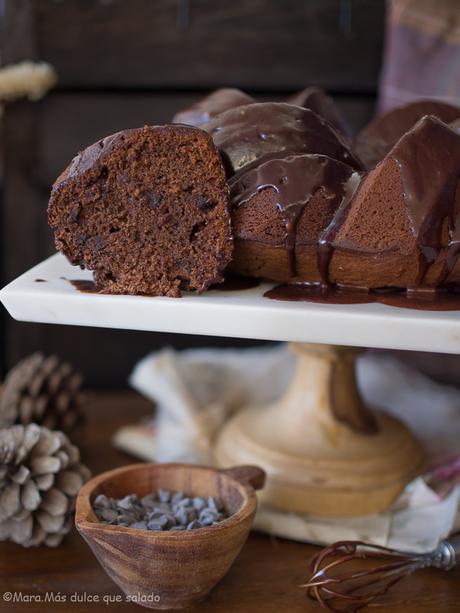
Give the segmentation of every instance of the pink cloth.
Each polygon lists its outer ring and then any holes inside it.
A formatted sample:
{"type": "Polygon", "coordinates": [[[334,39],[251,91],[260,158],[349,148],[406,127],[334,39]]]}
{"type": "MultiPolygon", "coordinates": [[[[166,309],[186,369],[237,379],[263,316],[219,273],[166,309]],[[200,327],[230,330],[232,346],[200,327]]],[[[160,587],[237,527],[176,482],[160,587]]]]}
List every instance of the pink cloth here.
{"type": "Polygon", "coordinates": [[[422,98],[436,98],[452,104],[460,105],[460,0],[388,0],[386,40],[384,58],[384,65],[381,79],[378,112],[382,113],[394,107],[422,98]]]}

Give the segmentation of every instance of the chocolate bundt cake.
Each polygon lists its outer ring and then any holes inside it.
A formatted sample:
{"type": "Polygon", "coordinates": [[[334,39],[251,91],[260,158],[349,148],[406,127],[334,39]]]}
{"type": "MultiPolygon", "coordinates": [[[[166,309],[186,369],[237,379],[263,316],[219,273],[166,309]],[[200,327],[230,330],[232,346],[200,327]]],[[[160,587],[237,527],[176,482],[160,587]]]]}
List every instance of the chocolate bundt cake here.
{"type": "Polygon", "coordinates": [[[178,123],[199,126],[224,111],[239,106],[253,103],[255,100],[241,90],[234,88],[222,88],[216,90],[190,107],[175,114],[173,118],[173,123],[178,123]]]}
{"type": "Polygon", "coordinates": [[[230,269],[243,275],[260,277],[277,281],[291,281],[303,279],[313,282],[321,281],[317,264],[318,236],[332,221],[338,209],[351,198],[360,181],[360,174],[348,165],[323,155],[308,154],[269,160],[252,169],[237,175],[230,181],[232,205],[232,221],[235,250],[230,269]]]}
{"type": "Polygon", "coordinates": [[[455,220],[460,211],[460,190],[456,190],[460,170],[460,136],[435,117],[424,117],[406,134],[402,137],[377,167],[362,178],[352,167],[320,155],[309,155],[270,160],[247,172],[239,173],[231,181],[232,218],[235,246],[232,269],[242,274],[286,282],[308,282],[365,288],[438,286],[448,282],[460,282],[460,266],[456,263],[460,250],[460,226],[456,227],[455,220]]]}
{"type": "Polygon", "coordinates": [[[311,110],[328,121],[345,135],[350,136],[350,130],[348,125],[333,99],[325,93],[325,91],[317,87],[307,87],[301,91],[287,98],[286,103],[293,105],[300,106],[311,110]]]}
{"type": "Polygon", "coordinates": [[[368,169],[373,168],[390,150],[403,135],[409,130],[425,115],[433,115],[448,124],[460,117],[460,108],[451,105],[437,100],[420,100],[409,104],[395,108],[375,119],[362,130],[357,136],[354,143],[354,150],[368,169]]]}
{"type": "Polygon", "coordinates": [[[53,186],[48,211],[49,222],[54,231],[56,248],[66,255],[70,262],[94,271],[95,287],[102,292],[154,295],[179,296],[181,288],[202,291],[212,284],[222,280],[222,273],[232,257],[232,240],[228,202],[229,190],[219,155],[209,135],[197,128],[178,125],[166,125],[126,130],[105,138],[81,152],[59,177],[53,186]]]}
{"type": "Polygon", "coordinates": [[[350,150],[344,137],[330,124],[311,110],[283,103],[254,103],[225,111],[200,127],[211,135],[223,158],[229,177],[245,168],[258,164],[271,158],[312,153],[325,155],[359,169],[363,168],[361,162],[350,150]]]}

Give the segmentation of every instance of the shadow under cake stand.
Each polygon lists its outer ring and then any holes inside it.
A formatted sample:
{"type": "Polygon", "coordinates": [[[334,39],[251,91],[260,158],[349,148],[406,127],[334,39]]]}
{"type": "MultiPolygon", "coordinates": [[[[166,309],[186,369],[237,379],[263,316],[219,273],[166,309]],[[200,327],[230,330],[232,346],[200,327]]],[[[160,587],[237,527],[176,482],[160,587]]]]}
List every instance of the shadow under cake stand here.
{"type": "Polygon", "coordinates": [[[297,369],[285,396],[271,406],[245,408],[223,428],[216,445],[216,459],[221,466],[252,462],[267,470],[268,480],[261,499],[278,509],[327,515],[359,515],[384,509],[394,500],[407,482],[422,468],[422,453],[417,442],[401,422],[365,406],[356,385],[355,372],[356,347],[374,347],[460,354],[460,311],[414,311],[379,304],[335,305],[270,300],[262,296],[272,285],[264,284],[247,290],[231,291],[211,290],[201,295],[187,294],[180,298],[104,295],[78,291],[70,281],[91,280],[91,273],[70,265],[62,255],[56,254],[17,278],[0,292],[0,299],[13,317],[22,321],[257,339],[294,342],[293,349],[298,355],[297,369]]]}

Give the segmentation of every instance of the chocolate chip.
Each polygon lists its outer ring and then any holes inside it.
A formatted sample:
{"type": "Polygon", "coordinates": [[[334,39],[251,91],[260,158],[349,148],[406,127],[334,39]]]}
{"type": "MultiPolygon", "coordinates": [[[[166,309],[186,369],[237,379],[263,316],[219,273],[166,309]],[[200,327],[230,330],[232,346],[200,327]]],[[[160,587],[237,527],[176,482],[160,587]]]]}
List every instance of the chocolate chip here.
{"type": "Polygon", "coordinates": [[[188,515],[186,510],[182,508],[180,508],[175,514],[174,516],[178,523],[184,525],[188,524],[188,515]]]}
{"type": "Polygon", "coordinates": [[[171,503],[174,505],[179,503],[184,497],[184,493],[182,492],[177,492],[172,496],[171,501],[171,503]]]}
{"type": "Polygon", "coordinates": [[[110,506],[110,502],[108,497],[103,494],[99,494],[95,499],[93,504],[96,506],[100,507],[107,508],[110,506]]]}
{"type": "Polygon", "coordinates": [[[147,525],[145,521],[138,521],[133,523],[128,527],[138,529],[147,530],[147,525]]]}
{"type": "Polygon", "coordinates": [[[216,500],[212,497],[208,497],[207,502],[208,508],[213,509],[211,510],[218,511],[219,509],[216,500]]]}
{"type": "Polygon", "coordinates": [[[140,501],[143,507],[148,508],[154,508],[156,503],[156,502],[154,494],[150,494],[141,498],[140,501]]]}
{"type": "Polygon", "coordinates": [[[202,510],[206,505],[206,502],[204,498],[200,497],[195,497],[193,500],[193,504],[194,508],[198,511],[202,510]]]}
{"type": "Polygon", "coordinates": [[[108,508],[106,509],[102,509],[100,512],[100,518],[101,518],[107,522],[110,523],[116,522],[118,519],[118,513],[117,511],[113,509],[108,508]]]}
{"type": "Polygon", "coordinates": [[[78,221],[79,216],[81,212],[82,207],[81,203],[77,203],[71,208],[70,212],[70,216],[71,220],[73,223],[77,223],[78,221]]]}
{"type": "Polygon", "coordinates": [[[160,195],[156,192],[152,190],[149,190],[144,192],[144,196],[145,200],[146,203],[149,208],[154,209],[158,207],[161,203],[162,199],[160,195]]]}
{"type": "Polygon", "coordinates": [[[163,526],[157,522],[149,522],[147,526],[149,530],[156,531],[161,531],[163,530],[163,526]]]}
{"type": "Polygon", "coordinates": [[[101,235],[96,235],[94,238],[94,248],[99,251],[102,250],[105,245],[105,241],[101,235]]]}
{"type": "Polygon", "coordinates": [[[128,494],[120,499],[110,498],[103,494],[98,494],[93,503],[93,508],[99,520],[106,523],[139,529],[157,531],[178,531],[195,529],[216,524],[225,519],[225,515],[220,511],[220,506],[214,497],[186,497],[182,492],[173,492],[161,488],[157,493],[148,494],[140,498],[134,494],[128,494]]]}
{"type": "Polygon", "coordinates": [[[118,501],[117,506],[122,509],[131,509],[135,500],[135,496],[131,495],[128,495],[118,501]]]}
{"type": "Polygon", "coordinates": [[[130,178],[128,174],[121,174],[117,175],[117,180],[119,183],[126,184],[129,182],[130,178]]]}
{"type": "Polygon", "coordinates": [[[163,489],[160,488],[158,491],[158,497],[160,501],[164,503],[168,503],[171,499],[171,492],[167,490],[163,489]]]}
{"type": "Polygon", "coordinates": [[[193,520],[195,521],[191,521],[187,526],[187,530],[191,530],[203,527],[199,521],[193,520]]]}
{"type": "Polygon", "coordinates": [[[191,230],[189,239],[192,243],[193,242],[197,236],[206,226],[207,225],[205,221],[202,221],[195,224],[194,225],[191,230]]]}
{"type": "Polygon", "coordinates": [[[196,202],[196,206],[201,210],[205,211],[209,211],[213,209],[217,206],[217,201],[210,199],[207,198],[203,196],[199,196],[196,202]]]}

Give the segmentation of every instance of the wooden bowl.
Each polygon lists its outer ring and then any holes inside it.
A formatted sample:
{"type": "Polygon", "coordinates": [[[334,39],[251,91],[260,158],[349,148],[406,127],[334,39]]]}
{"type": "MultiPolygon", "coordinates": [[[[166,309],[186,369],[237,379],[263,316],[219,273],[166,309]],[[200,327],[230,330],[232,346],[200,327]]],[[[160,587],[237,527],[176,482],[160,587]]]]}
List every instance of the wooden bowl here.
{"type": "Polygon", "coordinates": [[[159,609],[183,608],[198,600],[203,599],[228,570],[247,539],[256,510],[257,502],[254,490],[263,488],[266,474],[258,467],[244,466],[223,470],[183,464],[153,464],[141,463],[106,472],[88,481],[81,489],[77,499],[75,521],[77,528],[106,572],[131,600],[143,606],[159,609]],[[188,531],[168,532],[149,531],[100,523],[93,510],[92,502],[98,494],[119,498],[132,493],[143,496],[160,488],[181,491],[190,496],[213,496],[223,504],[230,517],[213,526],[188,531]]]}

